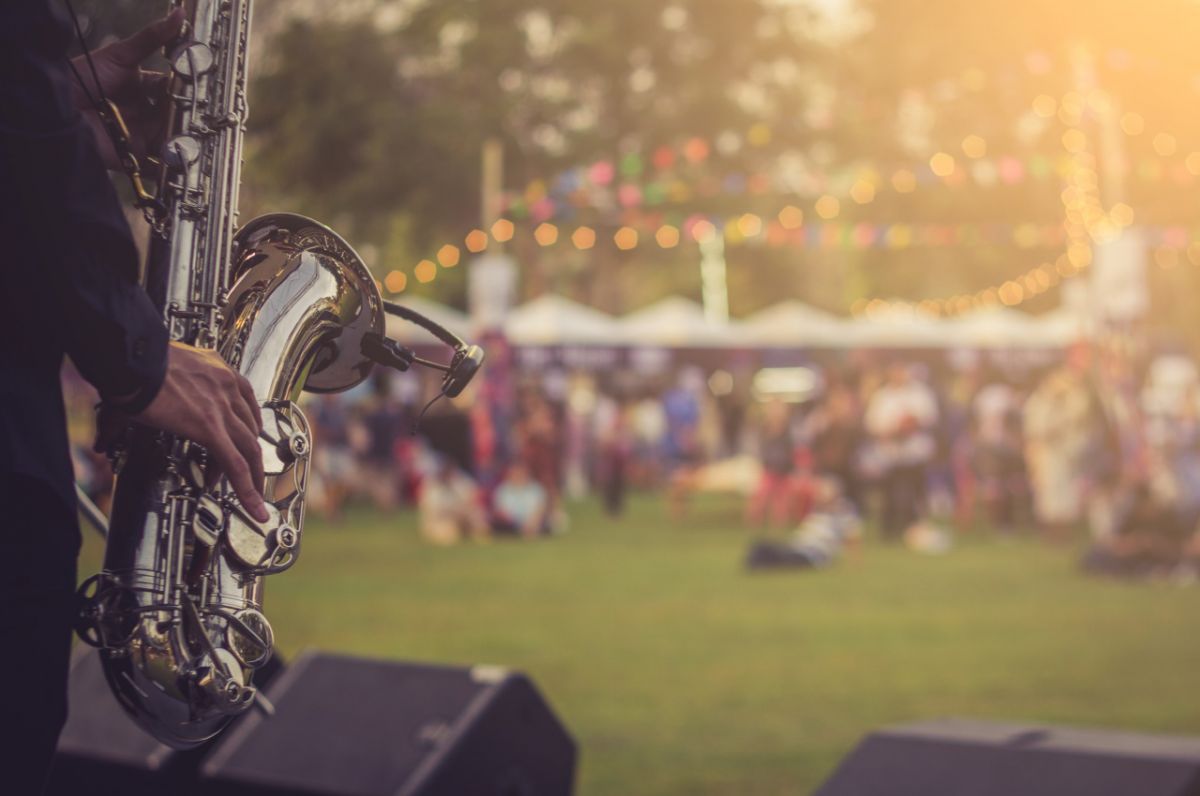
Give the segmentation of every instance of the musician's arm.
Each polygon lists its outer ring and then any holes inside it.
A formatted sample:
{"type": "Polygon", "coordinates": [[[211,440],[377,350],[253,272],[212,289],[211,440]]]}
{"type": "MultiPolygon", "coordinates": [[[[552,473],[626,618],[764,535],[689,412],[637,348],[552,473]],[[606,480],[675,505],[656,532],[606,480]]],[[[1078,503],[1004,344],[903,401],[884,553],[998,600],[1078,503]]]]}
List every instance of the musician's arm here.
{"type": "Polygon", "coordinates": [[[25,249],[37,253],[34,262],[3,262],[7,285],[24,285],[30,291],[16,300],[38,301],[48,310],[48,329],[29,332],[57,334],[77,367],[107,400],[127,400],[135,411],[150,403],[163,383],[166,367],[167,336],[161,317],[136,281],[137,255],[115,191],[100,158],[93,133],[76,108],[65,53],[71,31],[46,0],[6,0],[0,4],[0,180],[5,196],[4,211],[16,217],[32,245],[25,249]]]}

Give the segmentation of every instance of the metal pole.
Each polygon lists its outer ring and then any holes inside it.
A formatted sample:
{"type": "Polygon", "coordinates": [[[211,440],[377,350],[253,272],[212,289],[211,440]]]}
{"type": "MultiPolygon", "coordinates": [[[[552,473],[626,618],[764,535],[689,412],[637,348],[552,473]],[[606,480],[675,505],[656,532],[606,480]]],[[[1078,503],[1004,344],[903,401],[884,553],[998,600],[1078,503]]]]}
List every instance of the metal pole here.
{"type": "Polygon", "coordinates": [[[724,234],[719,228],[715,234],[700,243],[702,292],[703,307],[706,318],[710,323],[723,324],[727,322],[729,317],[727,279],[727,269],[725,255],[724,234]]]}
{"type": "Polygon", "coordinates": [[[78,483],[74,483],[78,505],[80,512],[88,523],[103,537],[107,538],[108,532],[108,519],[89,497],[78,483]]]}

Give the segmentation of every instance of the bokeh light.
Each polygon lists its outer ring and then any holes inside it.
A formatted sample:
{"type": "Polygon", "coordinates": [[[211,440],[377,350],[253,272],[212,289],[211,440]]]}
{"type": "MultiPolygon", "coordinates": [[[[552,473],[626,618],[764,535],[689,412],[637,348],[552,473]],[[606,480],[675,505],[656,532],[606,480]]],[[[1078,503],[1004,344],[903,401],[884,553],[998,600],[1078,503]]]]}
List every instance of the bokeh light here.
{"type": "Polygon", "coordinates": [[[868,204],[874,200],[876,191],[875,187],[870,181],[863,179],[858,179],[852,186],[850,190],[850,196],[857,204],[868,204]]]}
{"type": "Polygon", "coordinates": [[[485,250],[488,244],[488,238],[487,233],[480,229],[474,229],[466,235],[464,241],[465,245],[469,252],[474,253],[479,253],[485,250]]]}
{"type": "Polygon", "coordinates": [[[840,202],[836,197],[827,194],[822,196],[816,201],[814,209],[818,216],[823,219],[828,220],[836,218],[840,212],[840,202]]]}
{"type": "Polygon", "coordinates": [[[552,245],[557,242],[559,234],[558,227],[550,222],[542,222],[534,231],[534,237],[537,243],[543,247],[552,245]]]}
{"type": "Polygon", "coordinates": [[[980,135],[972,134],[963,139],[962,146],[963,152],[968,157],[974,159],[978,159],[987,155],[987,143],[980,135]]]}
{"type": "Polygon", "coordinates": [[[937,176],[944,178],[952,174],[955,170],[955,160],[953,156],[945,152],[938,152],[931,157],[929,163],[930,170],[937,176]]]}
{"type": "Polygon", "coordinates": [[[581,226],[574,231],[571,237],[572,242],[577,249],[584,250],[590,249],[595,245],[596,237],[595,232],[592,228],[585,226],[581,226]]]}
{"type": "Polygon", "coordinates": [[[763,227],[762,220],[758,215],[751,213],[747,213],[742,215],[738,218],[736,223],[738,231],[744,238],[750,238],[758,236],[762,231],[763,227]]]}
{"type": "Polygon", "coordinates": [[[706,219],[700,219],[694,223],[691,230],[691,234],[694,240],[700,243],[705,243],[714,239],[716,232],[716,228],[711,222],[706,219]]]}
{"type": "Polygon", "coordinates": [[[461,253],[458,247],[451,244],[446,244],[439,249],[436,256],[439,264],[446,268],[452,268],[458,265],[460,261],[461,253]]]}
{"type": "Polygon", "coordinates": [[[432,282],[437,277],[437,265],[432,260],[426,259],[422,259],[414,268],[413,274],[419,282],[424,283],[432,282]]]}
{"type": "Polygon", "coordinates": [[[513,222],[508,219],[499,219],[493,223],[491,230],[492,238],[501,243],[511,240],[514,234],[515,228],[513,222]]]}
{"type": "Polygon", "coordinates": [[[387,291],[391,293],[399,293],[404,291],[407,286],[407,275],[401,271],[397,270],[392,270],[385,277],[383,284],[387,291]]]}
{"type": "Polygon", "coordinates": [[[1043,118],[1049,118],[1054,116],[1057,111],[1057,101],[1052,97],[1045,94],[1040,94],[1034,99],[1032,105],[1034,112],[1039,116],[1043,118]]]}
{"type": "Polygon", "coordinates": [[[1145,130],[1145,123],[1142,116],[1133,112],[1125,112],[1120,119],[1120,124],[1123,131],[1130,136],[1140,135],[1145,130]]]}
{"type": "Polygon", "coordinates": [[[804,216],[803,211],[799,208],[789,204],[779,211],[778,218],[780,225],[787,230],[793,230],[798,228],[803,224],[804,216]]]}
{"type": "Polygon", "coordinates": [[[677,227],[670,225],[663,225],[657,230],[655,235],[656,241],[661,248],[672,248],[678,245],[680,238],[679,231],[677,227]]]}
{"type": "Polygon", "coordinates": [[[625,251],[635,248],[637,246],[639,237],[637,230],[628,226],[623,226],[614,233],[614,242],[618,249],[625,251]]]}
{"type": "Polygon", "coordinates": [[[1173,155],[1177,147],[1177,140],[1173,135],[1166,133],[1158,133],[1153,140],[1153,148],[1160,156],[1167,157],[1173,155]]]}

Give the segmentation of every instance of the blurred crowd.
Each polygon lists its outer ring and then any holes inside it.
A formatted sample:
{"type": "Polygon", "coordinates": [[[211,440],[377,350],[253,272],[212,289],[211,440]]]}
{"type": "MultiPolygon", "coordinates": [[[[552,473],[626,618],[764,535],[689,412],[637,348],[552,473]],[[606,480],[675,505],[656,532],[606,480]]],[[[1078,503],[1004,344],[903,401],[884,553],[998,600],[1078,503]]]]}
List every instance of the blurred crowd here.
{"type": "MultiPolygon", "coordinates": [[[[685,517],[692,494],[706,490],[735,490],[746,495],[745,522],[749,528],[801,529],[799,537],[825,539],[826,554],[858,534],[861,520],[871,520],[885,541],[911,540],[936,528],[968,529],[982,523],[1006,533],[1036,527],[1050,540],[1065,540],[1086,527],[1092,543],[1085,564],[1097,571],[1139,573],[1200,562],[1200,380],[1195,363],[1181,355],[1144,356],[1118,345],[1095,348],[1080,344],[1047,365],[1006,365],[978,357],[965,361],[874,352],[809,367],[811,386],[803,394],[777,395],[757,390],[753,367],[709,368],[689,364],[651,374],[556,368],[518,370],[502,346],[469,394],[458,401],[429,402],[438,384],[416,373],[381,373],[349,394],[312,397],[305,405],[316,442],[309,488],[310,508],[336,521],[348,500],[370,501],[380,509],[415,507],[426,539],[443,544],[502,535],[531,539],[568,529],[564,499],[595,493],[608,513],[619,516],[630,490],[662,492],[675,519],[685,517]]],[[[81,443],[77,449],[77,477],[100,502],[112,483],[103,459],[81,443]]],[[[75,389],[72,422],[85,426],[90,400],[75,389]]],[[[72,436],[86,441],[86,428],[72,436]]]]}
{"type": "Polygon", "coordinates": [[[747,507],[750,523],[796,524],[821,503],[831,481],[858,517],[874,516],[883,540],[929,539],[933,524],[969,530],[980,521],[1004,533],[1035,527],[1049,539],[1063,541],[1086,528],[1091,542],[1083,564],[1093,571],[1129,575],[1178,572],[1194,579],[1200,557],[1200,390],[1195,363],[1183,356],[1139,357],[1118,346],[1097,350],[1081,345],[1070,349],[1058,365],[1021,372],[982,365],[940,369],[895,358],[872,366],[828,371],[821,394],[800,408],[768,403],[759,420],[758,451],[762,474],[747,507]]]}

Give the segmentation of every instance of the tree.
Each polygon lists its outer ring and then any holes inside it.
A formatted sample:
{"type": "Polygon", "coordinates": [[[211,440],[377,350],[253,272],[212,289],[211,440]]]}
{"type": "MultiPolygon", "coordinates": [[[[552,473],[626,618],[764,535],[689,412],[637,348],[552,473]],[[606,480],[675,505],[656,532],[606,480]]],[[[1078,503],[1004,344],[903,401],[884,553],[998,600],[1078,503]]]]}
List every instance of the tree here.
{"type": "MultiPolygon", "coordinates": [[[[567,0],[551,5],[525,0],[449,0],[420,4],[390,30],[378,23],[391,4],[370,2],[356,19],[295,19],[271,41],[252,95],[254,147],[248,173],[251,197],[289,196],[303,208],[346,219],[353,233],[382,244],[399,215],[408,218],[409,250],[427,250],[440,240],[460,238],[479,218],[478,159],[483,140],[493,136],[504,141],[508,184],[521,186],[575,165],[640,153],[643,160],[658,146],[691,138],[741,137],[756,122],[773,132],[770,144],[750,148],[737,139],[722,168],[744,171],[764,168],[778,152],[807,145],[813,134],[796,113],[807,102],[805,80],[820,49],[804,37],[805,11],[765,2],[688,3],[623,0],[602,4],[567,0]]],[[[580,282],[583,290],[626,284],[625,296],[609,297],[614,309],[637,301],[646,282],[635,275],[656,259],[689,259],[695,253],[654,255],[639,249],[637,261],[598,246],[587,268],[570,267],[577,254],[555,253],[562,267],[542,280],[580,282]]],[[[692,204],[703,212],[719,212],[742,201],[715,197],[692,204]]],[[[540,274],[538,247],[517,241],[531,275],[540,274]]],[[[581,217],[602,225],[614,224],[613,215],[584,210],[581,217]]],[[[693,284],[694,263],[686,262],[675,284],[693,284]]]]}

